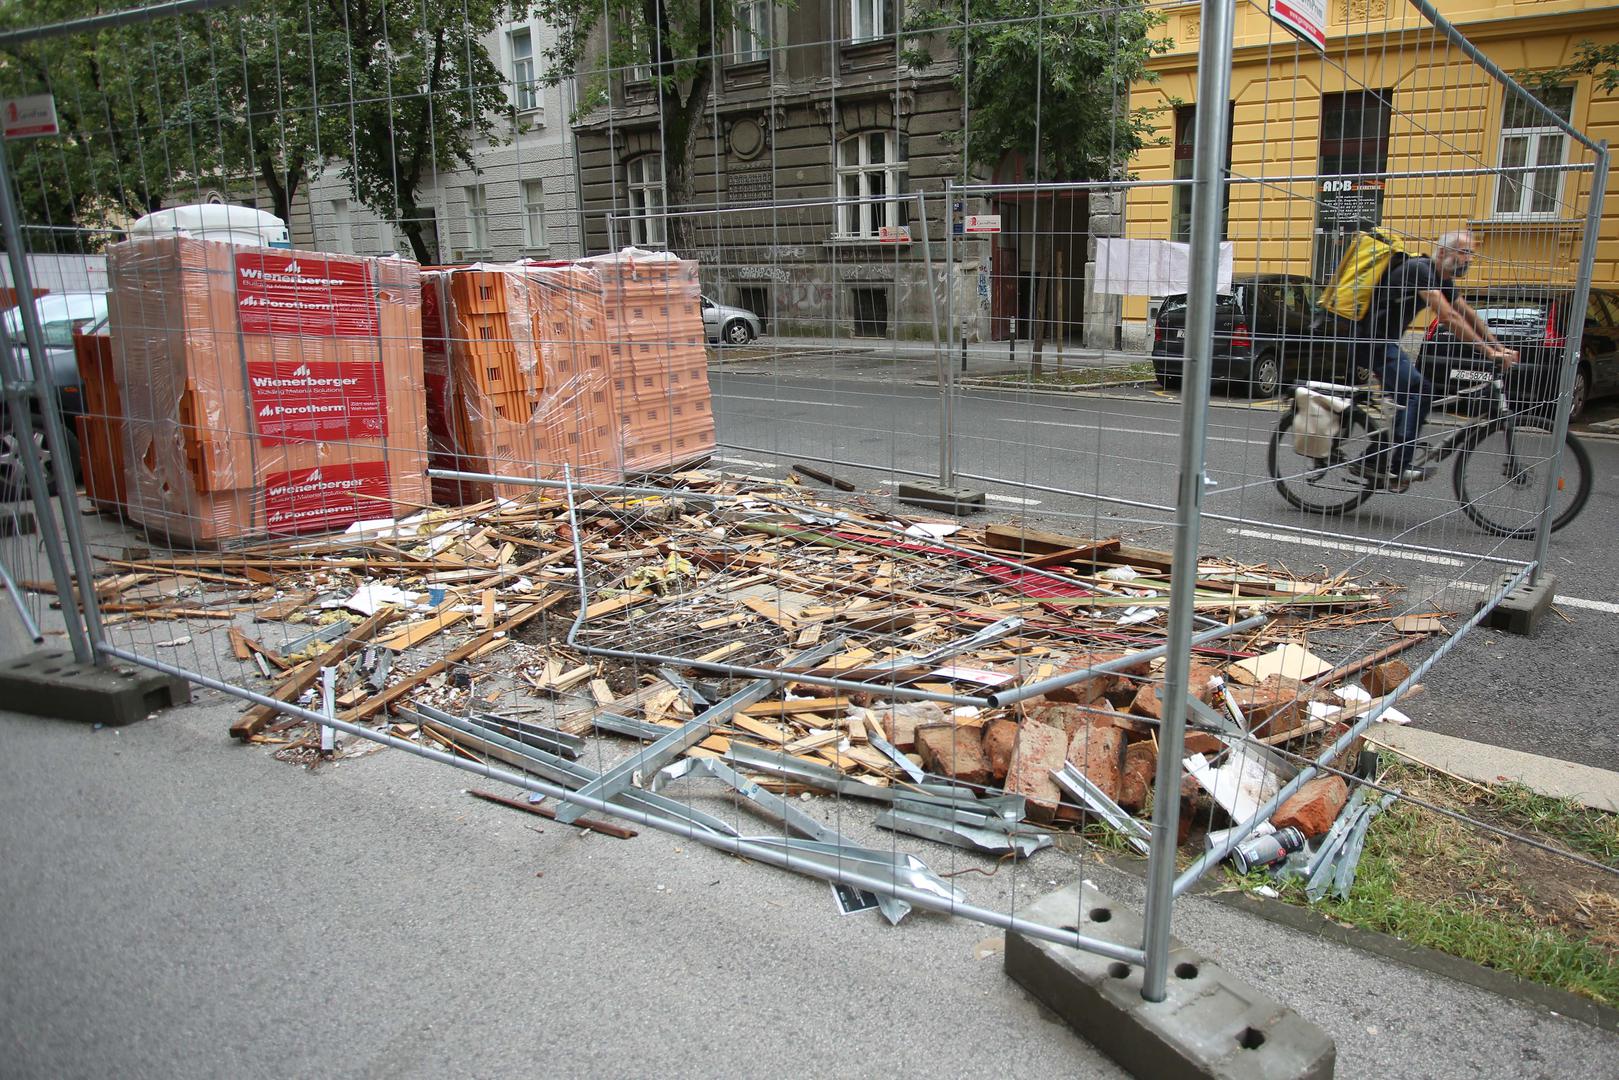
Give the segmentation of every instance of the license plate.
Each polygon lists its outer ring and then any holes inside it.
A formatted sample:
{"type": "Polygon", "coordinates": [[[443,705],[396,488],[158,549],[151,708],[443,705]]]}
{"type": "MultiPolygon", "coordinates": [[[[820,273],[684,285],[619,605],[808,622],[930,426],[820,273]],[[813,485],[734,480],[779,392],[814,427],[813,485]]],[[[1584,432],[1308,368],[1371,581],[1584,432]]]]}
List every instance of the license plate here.
{"type": "Polygon", "coordinates": [[[1170,340],[1178,341],[1184,339],[1184,331],[1179,329],[1170,330],[1169,337],[1170,340]]]}
{"type": "Polygon", "coordinates": [[[1453,381],[1469,383],[1482,383],[1487,382],[1493,377],[1490,372],[1468,369],[1452,369],[1449,374],[1449,378],[1453,381]]]}

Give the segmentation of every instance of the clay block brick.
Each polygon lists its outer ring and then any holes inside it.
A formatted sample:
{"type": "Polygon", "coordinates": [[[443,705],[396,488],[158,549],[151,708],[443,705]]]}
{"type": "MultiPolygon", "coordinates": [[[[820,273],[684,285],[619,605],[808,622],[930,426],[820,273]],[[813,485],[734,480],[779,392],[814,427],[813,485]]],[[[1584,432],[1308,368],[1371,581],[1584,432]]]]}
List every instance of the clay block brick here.
{"type": "Polygon", "coordinates": [[[988,784],[990,777],[990,769],[983,753],[980,732],[975,728],[944,724],[919,726],[915,730],[916,747],[928,771],[970,784],[988,784]]]}
{"type": "Polygon", "coordinates": [[[1120,793],[1126,742],[1123,731],[1110,727],[1086,727],[1072,738],[1066,751],[1066,760],[1071,763],[1111,799],[1117,803],[1120,793]]]}
{"type": "MultiPolygon", "coordinates": [[[[1110,693],[1124,691],[1133,691],[1133,684],[1122,675],[1145,675],[1150,661],[1132,665],[1119,674],[1099,674],[1046,694],[1049,700],[1085,704],[1092,704],[1100,701],[1110,693]]],[[[1080,671],[1106,661],[1114,660],[1127,654],[1120,652],[1097,652],[1075,657],[1058,667],[1057,674],[1080,671]]]]}
{"type": "Polygon", "coordinates": [[[1162,719],[1162,703],[1158,691],[1158,684],[1149,682],[1141,685],[1136,692],[1129,709],[1131,713],[1157,720],[1162,719]]]}
{"type": "Polygon", "coordinates": [[[1157,760],[1157,751],[1152,743],[1144,741],[1131,744],[1126,748],[1118,802],[1125,809],[1133,813],[1138,812],[1144,808],[1154,785],[1157,760]]]}
{"type": "Polygon", "coordinates": [[[990,722],[983,731],[982,748],[994,783],[1003,783],[1011,762],[1019,726],[1014,720],[1002,718],[990,722]]]}
{"type": "Polygon", "coordinates": [[[1399,660],[1391,660],[1368,669],[1362,676],[1361,681],[1363,687],[1375,697],[1385,696],[1409,677],[1411,673],[1409,665],[1399,660]]]}
{"type": "Polygon", "coordinates": [[[1214,735],[1206,732],[1196,731],[1187,731],[1184,740],[1184,752],[1186,756],[1199,753],[1211,755],[1227,750],[1227,745],[1214,735]]]}
{"type": "Polygon", "coordinates": [[[1279,735],[1301,728],[1309,719],[1308,704],[1313,701],[1342,704],[1337,698],[1306,684],[1284,676],[1272,675],[1258,685],[1233,688],[1233,696],[1248,721],[1250,731],[1256,735],[1279,735]]]}
{"type": "Polygon", "coordinates": [[[1343,778],[1336,776],[1316,777],[1305,784],[1278,809],[1272,820],[1277,829],[1295,825],[1307,836],[1319,836],[1328,831],[1348,798],[1348,788],[1343,778]]]}
{"type": "Polygon", "coordinates": [[[1061,799],[1061,791],[1051,776],[1051,771],[1062,767],[1069,739],[1062,730],[1034,720],[1025,720],[1018,732],[1005,786],[1008,793],[1025,795],[1027,802],[1027,820],[1048,824],[1054,819],[1061,799]]]}
{"type": "Polygon", "coordinates": [[[915,750],[915,730],[920,725],[948,723],[948,717],[941,706],[933,702],[920,702],[892,706],[880,716],[885,739],[901,751],[915,750]]]}

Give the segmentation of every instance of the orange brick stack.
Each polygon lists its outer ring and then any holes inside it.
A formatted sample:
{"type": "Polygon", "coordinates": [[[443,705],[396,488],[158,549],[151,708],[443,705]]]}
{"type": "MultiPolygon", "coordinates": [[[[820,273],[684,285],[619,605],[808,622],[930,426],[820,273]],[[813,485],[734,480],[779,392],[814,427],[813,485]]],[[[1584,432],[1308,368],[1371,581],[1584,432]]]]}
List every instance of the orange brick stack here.
{"type": "MultiPolygon", "coordinates": [[[[478,267],[448,271],[445,306],[452,392],[450,441],[463,471],[541,479],[560,479],[566,466],[576,478],[592,483],[618,480],[623,474],[601,301],[594,275],[576,265],[478,267]]],[[[522,484],[462,484],[463,497],[515,497],[532,491],[522,484]]]]}
{"type": "MultiPolygon", "coordinates": [[[[422,276],[422,312],[428,455],[430,468],[453,471],[470,471],[478,462],[465,460],[462,451],[457,396],[453,379],[447,322],[449,269],[423,269],[422,276]]],[[[434,504],[443,506],[458,505],[477,501],[474,487],[462,481],[433,478],[430,485],[434,504]]]]}
{"type": "Polygon", "coordinates": [[[119,243],[110,250],[110,329],[126,424],[126,492],[130,518],[156,532],[185,542],[210,544],[265,535],[339,531],[355,521],[408,514],[427,504],[424,379],[419,268],[413,262],[227,245],[184,238],[159,238],[119,243]]]}
{"type": "Polygon", "coordinates": [[[615,397],[618,403],[624,468],[632,473],[665,470],[699,459],[715,449],[715,432],[707,373],[697,263],[666,254],[627,249],[619,253],[581,260],[597,277],[608,322],[615,397]]]}
{"type": "Polygon", "coordinates": [[[81,335],[74,337],[75,353],[82,391],[83,413],[76,420],[86,494],[99,510],[118,512],[125,502],[125,480],[124,427],[121,402],[114,372],[111,339],[107,334],[81,335]]]}

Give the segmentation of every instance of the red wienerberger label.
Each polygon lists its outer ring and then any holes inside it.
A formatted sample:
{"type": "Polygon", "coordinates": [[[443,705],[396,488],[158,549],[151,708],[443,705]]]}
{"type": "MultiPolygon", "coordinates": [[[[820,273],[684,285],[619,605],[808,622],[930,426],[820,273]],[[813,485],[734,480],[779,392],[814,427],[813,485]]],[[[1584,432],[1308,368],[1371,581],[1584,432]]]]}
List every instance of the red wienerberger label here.
{"type": "Polygon", "coordinates": [[[266,524],[270,532],[289,533],[335,529],[359,520],[390,516],[388,463],[374,462],[333,464],[272,474],[265,481],[266,524]]]}
{"type": "Polygon", "coordinates": [[[289,334],[336,337],[376,337],[380,329],[380,318],[368,263],[331,260],[317,254],[265,251],[239,251],[235,257],[237,302],[241,331],[250,334],[289,334]]]}
{"type": "Polygon", "coordinates": [[[351,439],[383,439],[388,433],[384,367],[380,361],[313,362],[275,360],[246,363],[251,405],[260,441],[269,444],[303,441],[337,441],[351,439]]]}

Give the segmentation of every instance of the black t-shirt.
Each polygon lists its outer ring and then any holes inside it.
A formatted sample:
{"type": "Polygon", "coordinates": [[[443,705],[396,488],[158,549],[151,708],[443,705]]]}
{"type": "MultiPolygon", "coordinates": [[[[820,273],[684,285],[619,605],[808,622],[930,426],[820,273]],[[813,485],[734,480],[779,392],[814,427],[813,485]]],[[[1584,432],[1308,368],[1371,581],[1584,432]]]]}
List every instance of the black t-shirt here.
{"type": "Polygon", "coordinates": [[[1442,280],[1431,258],[1424,256],[1407,258],[1376,287],[1367,321],[1368,336],[1376,340],[1397,341],[1410,325],[1413,319],[1426,305],[1420,294],[1427,291],[1438,290],[1452,303],[1457,298],[1453,282],[1442,280]]]}

